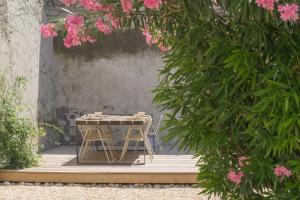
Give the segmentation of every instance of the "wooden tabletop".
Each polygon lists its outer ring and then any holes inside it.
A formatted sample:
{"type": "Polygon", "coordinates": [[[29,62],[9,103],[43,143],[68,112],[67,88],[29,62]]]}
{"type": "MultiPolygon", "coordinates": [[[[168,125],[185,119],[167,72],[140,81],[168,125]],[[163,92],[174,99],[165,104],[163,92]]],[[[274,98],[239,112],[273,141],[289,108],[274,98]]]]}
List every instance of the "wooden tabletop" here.
{"type": "Polygon", "coordinates": [[[99,116],[90,114],[89,115],[85,115],[81,117],[76,119],[76,125],[143,125],[145,122],[145,117],[147,116],[142,117],[138,117],[131,115],[126,116],[124,115],[103,115],[99,116]]]}

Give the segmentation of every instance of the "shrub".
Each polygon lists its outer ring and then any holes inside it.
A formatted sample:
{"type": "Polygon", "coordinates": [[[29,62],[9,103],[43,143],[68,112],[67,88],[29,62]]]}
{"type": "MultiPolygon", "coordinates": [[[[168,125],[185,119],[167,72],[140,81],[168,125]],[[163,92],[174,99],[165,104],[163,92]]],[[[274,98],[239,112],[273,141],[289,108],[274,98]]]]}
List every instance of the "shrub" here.
{"type": "Polygon", "coordinates": [[[17,77],[12,87],[7,81],[4,75],[0,75],[0,168],[4,168],[17,169],[31,166],[37,163],[38,154],[36,154],[37,148],[33,141],[41,132],[36,126],[36,125],[26,118],[19,115],[22,111],[21,95],[21,91],[24,87],[24,78],[20,77],[17,77]]]}

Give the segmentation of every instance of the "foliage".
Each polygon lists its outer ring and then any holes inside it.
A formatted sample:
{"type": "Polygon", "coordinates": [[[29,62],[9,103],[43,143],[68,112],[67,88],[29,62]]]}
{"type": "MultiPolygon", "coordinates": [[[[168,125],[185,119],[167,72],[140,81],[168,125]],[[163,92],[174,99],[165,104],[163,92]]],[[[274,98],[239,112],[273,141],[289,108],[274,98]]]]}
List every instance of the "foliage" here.
{"type": "MultiPolygon", "coordinates": [[[[299,26],[296,20],[294,9],[291,16],[282,16],[281,9],[265,9],[258,6],[255,1],[243,0],[177,0],[163,1],[162,7],[157,10],[145,9],[140,1],[134,1],[134,8],[130,15],[124,13],[118,0],[103,1],[114,5],[114,15],[119,16],[122,28],[148,26],[152,35],[160,34],[159,38],[163,44],[173,47],[165,56],[165,66],[161,72],[161,82],[155,91],[156,95],[155,102],[170,113],[164,127],[169,130],[168,139],[176,138],[180,147],[194,152],[199,159],[199,186],[205,189],[202,193],[219,196],[223,199],[298,199],[300,195],[300,139],[299,135],[300,123],[300,43],[299,26]]],[[[93,20],[100,12],[85,11],[81,14],[88,20],[93,20]]],[[[276,5],[294,2],[299,3],[298,1],[278,1],[276,5]]],[[[90,24],[84,26],[89,29],[90,24]]]]}
{"type": "Polygon", "coordinates": [[[34,143],[34,139],[37,139],[37,136],[41,135],[43,132],[39,129],[30,121],[26,118],[19,115],[23,110],[21,100],[21,91],[24,87],[25,82],[23,77],[17,77],[13,86],[10,85],[3,74],[0,77],[0,168],[18,169],[31,166],[36,164],[38,157],[36,153],[37,149],[36,145],[34,143]]]}

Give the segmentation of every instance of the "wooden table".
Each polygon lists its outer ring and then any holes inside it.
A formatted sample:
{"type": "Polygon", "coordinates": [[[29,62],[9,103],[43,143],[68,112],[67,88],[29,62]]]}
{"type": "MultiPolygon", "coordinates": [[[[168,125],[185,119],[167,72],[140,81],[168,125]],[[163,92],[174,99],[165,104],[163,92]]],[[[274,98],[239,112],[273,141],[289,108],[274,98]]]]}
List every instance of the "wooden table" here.
{"type": "MultiPolygon", "coordinates": [[[[76,119],[76,125],[79,126],[92,126],[90,127],[97,126],[144,126],[145,122],[145,118],[144,120],[142,116],[137,117],[133,115],[100,115],[88,114],[76,119]]],[[[76,148],[77,154],[77,163],[80,164],[84,164],[79,162],[78,149],[78,139],[77,142],[76,148]]],[[[146,157],[145,159],[146,154],[145,147],[145,142],[144,145],[144,163],[138,163],[141,164],[145,164],[145,163],[146,157]]],[[[143,134],[144,139],[146,138],[145,134],[143,134]]],[[[117,163],[110,163],[112,164],[116,164],[117,163]]],[[[117,164],[122,164],[123,163],[119,163],[117,164]]]]}

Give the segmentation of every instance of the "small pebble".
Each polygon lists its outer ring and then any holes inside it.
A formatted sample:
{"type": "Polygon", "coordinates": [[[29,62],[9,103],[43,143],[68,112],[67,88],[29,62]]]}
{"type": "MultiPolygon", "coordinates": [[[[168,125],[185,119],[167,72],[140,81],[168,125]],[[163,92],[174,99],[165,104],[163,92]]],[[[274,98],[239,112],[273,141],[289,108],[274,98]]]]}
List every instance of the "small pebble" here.
{"type": "Polygon", "coordinates": [[[24,182],[20,182],[16,185],[22,186],[26,184],[24,182]]]}
{"type": "Polygon", "coordinates": [[[8,186],[12,184],[8,181],[4,181],[3,185],[4,184],[6,186],[8,186]]]}

